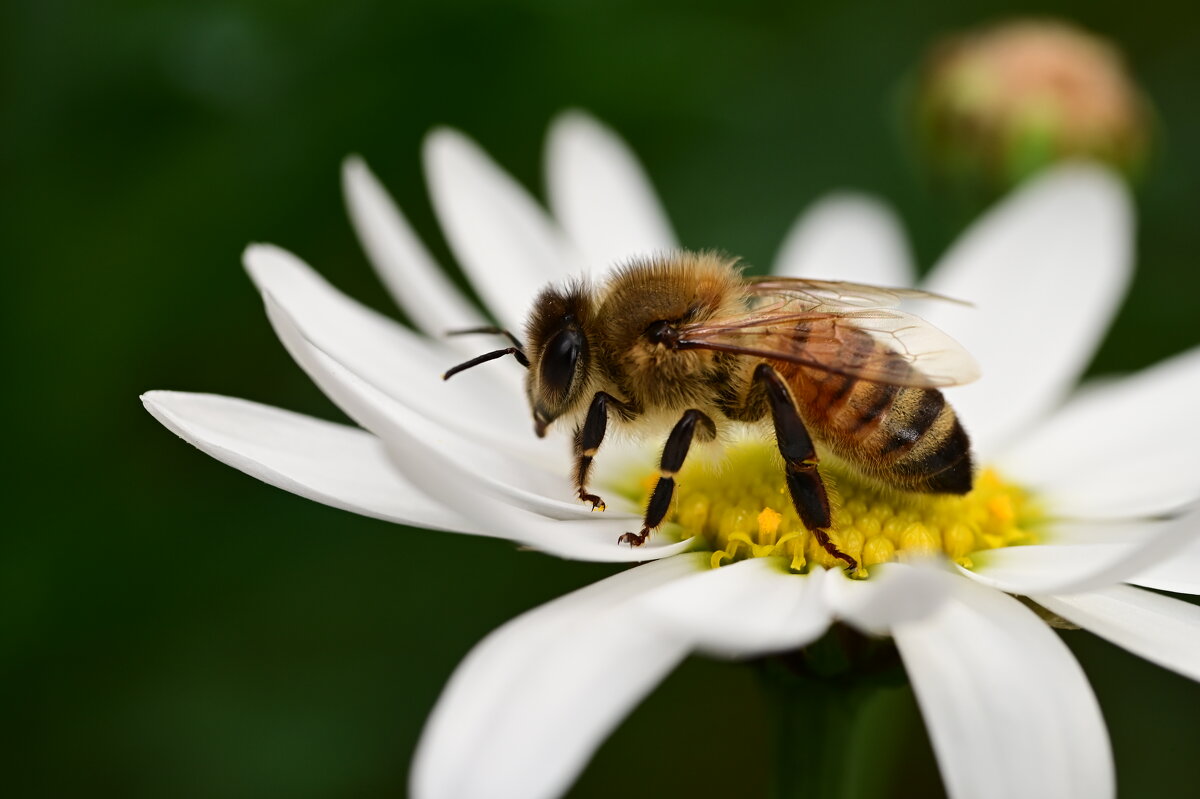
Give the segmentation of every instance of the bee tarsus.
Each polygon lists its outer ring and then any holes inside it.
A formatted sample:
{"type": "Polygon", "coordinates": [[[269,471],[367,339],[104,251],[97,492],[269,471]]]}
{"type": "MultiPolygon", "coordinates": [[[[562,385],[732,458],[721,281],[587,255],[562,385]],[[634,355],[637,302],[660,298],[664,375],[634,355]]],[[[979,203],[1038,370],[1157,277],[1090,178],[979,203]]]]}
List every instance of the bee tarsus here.
{"type": "Polygon", "coordinates": [[[643,545],[647,539],[650,533],[650,529],[644,528],[637,533],[626,533],[621,535],[618,539],[618,545],[625,544],[633,548],[639,547],[643,545]]]}
{"type": "Polygon", "coordinates": [[[832,556],[841,560],[847,564],[846,570],[847,574],[853,575],[858,569],[858,564],[856,559],[840,551],[832,541],[826,531],[821,529],[810,529],[814,536],[823,549],[832,556]]]}
{"type": "Polygon", "coordinates": [[[584,502],[591,502],[593,511],[606,511],[606,503],[598,495],[587,493],[581,490],[578,495],[579,499],[584,502]]]}

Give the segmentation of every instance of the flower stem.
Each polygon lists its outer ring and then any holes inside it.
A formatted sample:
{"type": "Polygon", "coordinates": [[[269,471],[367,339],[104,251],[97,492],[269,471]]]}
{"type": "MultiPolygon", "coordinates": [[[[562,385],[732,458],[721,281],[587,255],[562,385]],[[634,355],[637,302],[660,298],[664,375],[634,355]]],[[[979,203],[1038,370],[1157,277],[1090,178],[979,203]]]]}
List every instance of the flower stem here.
{"type": "Polygon", "coordinates": [[[912,726],[912,695],[891,643],[863,638],[844,628],[835,628],[824,638],[803,650],[765,662],[762,672],[775,727],[774,792],[775,799],[861,799],[895,794],[897,768],[903,755],[902,739],[912,726]]]}

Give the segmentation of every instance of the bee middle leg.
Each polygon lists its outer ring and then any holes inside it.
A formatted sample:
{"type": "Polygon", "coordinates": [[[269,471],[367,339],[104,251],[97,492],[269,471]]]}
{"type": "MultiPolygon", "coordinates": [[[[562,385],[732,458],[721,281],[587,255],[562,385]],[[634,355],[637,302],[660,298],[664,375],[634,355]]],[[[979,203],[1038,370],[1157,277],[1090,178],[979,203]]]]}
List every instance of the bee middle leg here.
{"type": "Polygon", "coordinates": [[[644,544],[651,531],[661,525],[669,509],[675,486],[674,476],[681,469],[694,437],[698,435],[702,441],[712,440],[716,435],[716,426],[710,417],[695,408],[686,411],[672,429],[665,446],[660,462],[659,477],[646,509],[641,530],[637,533],[624,533],[617,541],[635,547],[644,544]]]}
{"type": "Polygon", "coordinates": [[[785,477],[794,508],[804,525],[808,528],[825,551],[848,564],[848,571],[855,571],[858,565],[856,559],[840,551],[829,537],[827,530],[831,525],[831,512],[825,486],[818,470],[818,459],[813,442],[802,420],[786,382],[770,364],[762,363],[755,370],[753,379],[765,389],[767,402],[774,424],[779,451],[785,462],[785,477]]]}

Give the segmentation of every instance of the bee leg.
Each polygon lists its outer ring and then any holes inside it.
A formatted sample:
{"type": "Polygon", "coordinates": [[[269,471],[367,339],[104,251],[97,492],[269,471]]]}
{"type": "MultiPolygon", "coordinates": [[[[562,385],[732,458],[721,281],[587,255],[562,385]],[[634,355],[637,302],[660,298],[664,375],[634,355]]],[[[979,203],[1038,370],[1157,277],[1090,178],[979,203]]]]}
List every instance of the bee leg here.
{"type": "Polygon", "coordinates": [[[818,458],[811,438],[805,427],[785,381],[770,364],[764,363],[755,368],[754,379],[765,387],[767,400],[773,420],[779,451],[785,462],[785,477],[795,510],[803,523],[813,534],[819,544],[831,555],[847,563],[849,572],[854,572],[859,566],[854,558],[840,551],[829,537],[827,530],[831,525],[831,513],[827,493],[818,469],[818,458]]]}
{"type": "Polygon", "coordinates": [[[646,509],[641,530],[637,533],[626,533],[619,537],[618,542],[635,547],[644,544],[651,531],[661,525],[669,509],[675,486],[674,476],[681,469],[693,439],[697,432],[702,440],[712,440],[716,435],[716,428],[712,419],[699,410],[691,409],[686,411],[673,428],[666,443],[660,462],[660,475],[646,509]]]}
{"type": "Polygon", "coordinates": [[[578,497],[581,501],[590,502],[593,510],[604,511],[607,507],[600,497],[587,491],[587,480],[594,457],[605,436],[610,405],[626,418],[632,418],[632,411],[624,404],[606,392],[601,391],[595,394],[583,423],[576,428],[574,439],[574,447],[576,462],[574,474],[578,497]]]}

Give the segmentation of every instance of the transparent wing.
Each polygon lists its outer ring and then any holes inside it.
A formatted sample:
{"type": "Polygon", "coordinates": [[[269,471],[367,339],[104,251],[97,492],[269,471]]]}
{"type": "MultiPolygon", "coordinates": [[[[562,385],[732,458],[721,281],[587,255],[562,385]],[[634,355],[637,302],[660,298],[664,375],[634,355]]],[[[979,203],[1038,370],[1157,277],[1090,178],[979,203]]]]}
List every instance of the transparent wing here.
{"type": "Polygon", "coordinates": [[[881,383],[924,388],[939,388],[967,383],[979,378],[979,366],[965,349],[945,333],[916,316],[899,311],[874,308],[870,310],[786,312],[773,307],[724,320],[715,320],[681,327],[678,347],[686,349],[705,349],[787,362],[881,383]]]}
{"type": "Polygon", "coordinates": [[[930,292],[915,289],[889,288],[849,282],[766,276],[746,278],[747,290],[756,307],[772,307],[780,310],[841,312],[845,311],[896,308],[905,300],[930,299],[970,305],[966,302],[930,292]]]}

